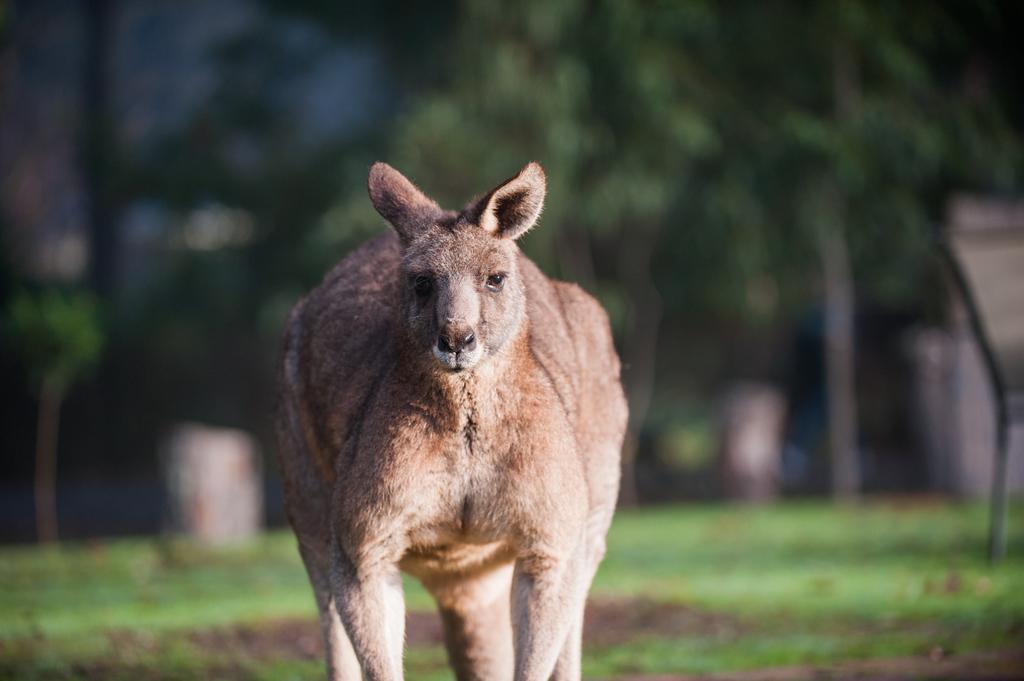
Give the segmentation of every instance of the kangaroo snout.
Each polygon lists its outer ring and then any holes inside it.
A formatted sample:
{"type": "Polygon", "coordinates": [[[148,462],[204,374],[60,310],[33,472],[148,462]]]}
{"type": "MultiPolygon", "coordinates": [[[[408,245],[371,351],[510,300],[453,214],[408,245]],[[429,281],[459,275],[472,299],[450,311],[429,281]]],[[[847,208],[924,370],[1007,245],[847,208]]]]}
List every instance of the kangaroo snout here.
{"type": "Polygon", "coordinates": [[[468,352],[474,350],[476,346],[476,336],[474,331],[467,326],[461,325],[453,325],[443,329],[439,335],[437,342],[437,346],[440,351],[446,353],[458,353],[464,351],[468,352]]]}
{"type": "Polygon", "coordinates": [[[472,368],[476,365],[483,355],[483,347],[477,341],[476,333],[472,326],[464,322],[449,322],[442,326],[433,349],[434,356],[445,369],[452,371],[459,371],[472,368]]]}

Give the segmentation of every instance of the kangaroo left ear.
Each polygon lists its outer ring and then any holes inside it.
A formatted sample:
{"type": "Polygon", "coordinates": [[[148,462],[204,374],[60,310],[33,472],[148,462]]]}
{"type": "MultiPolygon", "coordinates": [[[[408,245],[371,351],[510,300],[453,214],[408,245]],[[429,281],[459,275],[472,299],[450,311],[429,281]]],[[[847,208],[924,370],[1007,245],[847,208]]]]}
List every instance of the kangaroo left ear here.
{"type": "Polygon", "coordinates": [[[540,164],[531,161],[517,175],[501,184],[477,201],[467,212],[471,213],[481,228],[499,238],[516,239],[533,227],[540,215],[546,193],[546,176],[540,164]]]}

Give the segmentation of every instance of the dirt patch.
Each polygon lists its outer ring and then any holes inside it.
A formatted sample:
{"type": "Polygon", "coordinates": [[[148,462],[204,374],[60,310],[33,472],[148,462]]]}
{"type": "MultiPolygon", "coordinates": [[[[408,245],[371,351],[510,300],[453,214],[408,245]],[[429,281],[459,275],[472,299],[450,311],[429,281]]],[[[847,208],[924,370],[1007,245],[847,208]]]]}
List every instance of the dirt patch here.
{"type": "MultiPolygon", "coordinates": [[[[670,637],[697,635],[708,637],[736,637],[749,628],[733,617],[678,605],[642,600],[617,599],[591,601],[587,606],[584,630],[585,644],[603,647],[626,643],[641,636],[670,637]]],[[[297,620],[284,620],[265,624],[224,627],[194,632],[188,635],[191,642],[206,651],[236,657],[263,659],[284,657],[308,659],[320,657],[324,651],[318,623],[311,619],[297,620]]],[[[408,645],[440,645],[444,641],[439,615],[429,612],[411,612],[407,614],[406,635],[408,645]]]]}
{"type": "Polygon", "coordinates": [[[688,636],[698,636],[706,638],[732,639],[750,631],[752,626],[733,616],[676,604],[637,599],[603,599],[588,602],[585,618],[584,633],[585,644],[601,647],[623,644],[640,637],[670,638],[688,636]]]}
{"type": "Polygon", "coordinates": [[[618,677],[617,681],[865,681],[904,681],[912,679],[918,681],[1019,681],[1024,678],[1024,648],[991,652],[944,655],[939,651],[933,651],[927,656],[892,658],[840,663],[828,666],[803,665],[699,676],[657,675],[618,677]]]}
{"type": "Polygon", "coordinates": [[[323,645],[319,627],[316,620],[285,620],[251,626],[243,625],[196,631],[189,634],[189,640],[204,651],[234,658],[256,659],[287,658],[313,659],[323,657],[323,645]]]}

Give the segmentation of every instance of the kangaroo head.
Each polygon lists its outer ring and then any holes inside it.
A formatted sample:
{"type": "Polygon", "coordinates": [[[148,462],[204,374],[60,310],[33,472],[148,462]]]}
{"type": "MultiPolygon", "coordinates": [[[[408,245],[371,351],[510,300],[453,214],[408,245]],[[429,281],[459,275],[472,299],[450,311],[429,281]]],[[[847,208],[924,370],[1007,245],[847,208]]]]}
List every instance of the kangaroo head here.
{"type": "Polygon", "coordinates": [[[454,372],[471,369],[497,352],[518,332],[525,315],[525,290],[518,271],[516,239],[530,229],[540,215],[546,189],[545,175],[539,163],[529,163],[519,173],[472,202],[460,212],[445,211],[396,170],[384,163],[376,163],[369,172],[369,195],[376,209],[396,230],[403,248],[401,268],[401,319],[415,345],[435,359],[439,368],[454,372]]]}

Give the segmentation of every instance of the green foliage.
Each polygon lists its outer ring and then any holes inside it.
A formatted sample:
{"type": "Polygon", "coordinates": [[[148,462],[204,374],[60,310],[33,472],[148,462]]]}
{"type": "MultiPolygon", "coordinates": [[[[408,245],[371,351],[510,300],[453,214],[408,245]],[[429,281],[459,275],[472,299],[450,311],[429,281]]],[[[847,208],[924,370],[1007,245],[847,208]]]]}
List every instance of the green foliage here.
{"type": "Polygon", "coordinates": [[[14,296],[7,311],[6,334],[15,351],[20,355],[28,368],[34,385],[40,388],[44,383],[61,394],[91,369],[99,358],[103,344],[103,336],[96,300],[89,293],[64,293],[53,288],[32,293],[23,290],[14,296]]]}
{"type": "Polygon", "coordinates": [[[705,419],[689,419],[688,422],[671,423],[657,438],[654,449],[656,455],[663,465],[685,471],[696,471],[713,465],[716,452],[714,435],[709,421],[705,419]]]}

